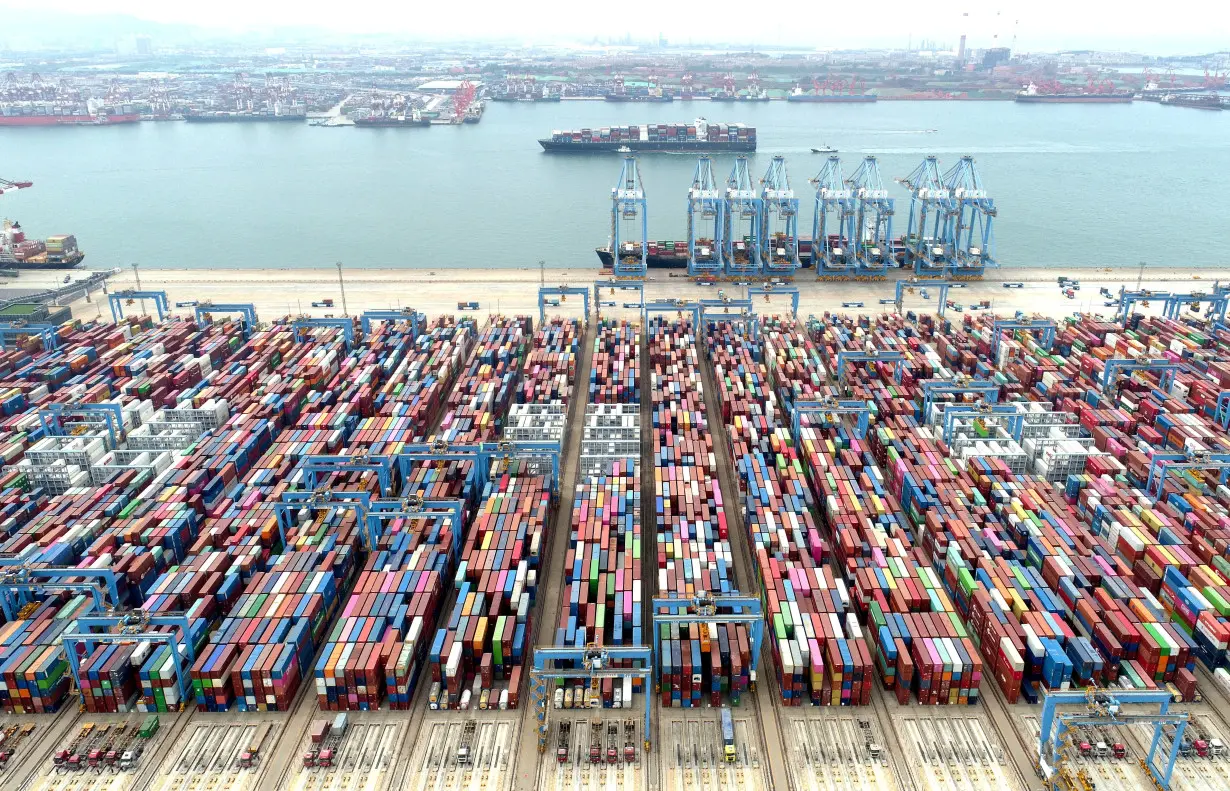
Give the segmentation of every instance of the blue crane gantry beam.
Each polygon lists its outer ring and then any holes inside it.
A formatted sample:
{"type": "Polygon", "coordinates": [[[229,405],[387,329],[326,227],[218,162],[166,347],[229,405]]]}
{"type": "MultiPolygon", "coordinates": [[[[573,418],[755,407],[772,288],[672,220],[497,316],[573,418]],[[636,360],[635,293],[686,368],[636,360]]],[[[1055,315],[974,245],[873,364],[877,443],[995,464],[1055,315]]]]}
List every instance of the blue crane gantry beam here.
{"type": "Polygon", "coordinates": [[[865,402],[854,400],[841,400],[828,398],[817,401],[800,401],[795,403],[791,411],[792,435],[797,445],[800,441],[801,419],[804,414],[820,414],[829,422],[838,422],[841,415],[852,415],[856,417],[855,437],[859,439],[864,439],[869,428],[871,411],[865,402]]]}
{"type": "Polygon", "coordinates": [[[1156,502],[1161,499],[1167,474],[1188,470],[1215,471],[1219,473],[1219,482],[1224,486],[1230,478],[1230,454],[1204,453],[1158,453],[1151,458],[1148,479],[1146,483],[1146,495],[1156,502]]]}
{"type": "Polygon", "coordinates": [[[109,448],[114,449],[124,437],[124,425],[122,407],[115,403],[54,403],[39,409],[37,414],[44,436],[70,436],[64,422],[64,418],[73,416],[90,419],[97,424],[101,419],[109,438],[109,448]]]}
{"type": "MultiPolygon", "coordinates": [[[[757,339],[759,331],[759,322],[755,312],[755,306],[751,299],[735,299],[730,297],[720,290],[717,299],[699,299],[700,309],[700,319],[703,324],[708,320],[727,320],[735,322],[743,322],[749,325],[749,334],[752,339],[757,339]]],[[[697,332],[703,331],[699,328],[697,332]]]]}
{"type": "Polygon", "coordinates": [[[1019,442],[1023,436],[1025,415],[1018,404],[989,404],[984,402],[973,404],[953,404],[946,406],[944,413],[943,441],[947,444],[951,445],[957,419],[962,416],[973,416],[991,420],[1004,426],[1014,439],[1019,442]]]}
{"type": "Polygon", "coordinates": [[[369,533],[366,518],[373,499],[370,492],[318,489],[311,491],[284,492],[281,501],[273,503],[282,544],[285,547],[285,534],[297,523],[300,512],[307,511],[309,515],[318,511],[334,509],[353,511],[366,547],[370,551],[376,547],[376,537],[369,533]]]}
{"type": "Polygon", "coordinates": [[[181,711],[193,694],[189,670],[195,660],[195,649],[193,645],[189,619],[185,613],[150,613],[136,612],[79,616],[71,630],[62,635],[61,642],[68,659],[72,676],[78,689],[84,689],[80,675],[81,658],[87,656],[100,644],[132,643],[167,644],[175,670],[175,678],[179,693],[179,707],[181,711]],[[161,627],[170,631],[151,631],[161,627]]]}
{"type": "Polygon", "coordinates": [[[947,207],[948,191],[944,184],[936,156],[927,156],[918,167],[907,176],[897,180],[911,193],[910,214],[905,240],[907,263],[912,263],[916,275],[944,275],[948,270],[951,254],[946,237],[946,229],[949,216],[947,207]]]}
{"type": "Polygon", "coordinates": [[[407,321],[411,323],[412,335],[416,337],[422,333],[425,325],[425,317],[409,307],[396,310],[372,310],[364,311],[360,317],[360,325],[362,333],[367,336],[371,331],[372,323],[376,321],[393,322],[407,321]]]}
{"type": "Polygon", "coordinates": [[[1063,755],[1067,732],[1076,726],[1124,726],[1138,724],[1153,724],[1154,730],[1145,766],[1158,788],[1169,791],[1176,761],[1189,717],[1187,713],[1170,714],[1169,707],[1173,697],[1169,691],[1119,690],[1100,692],[1091,687],[1086,690],[1046,691],[1039,723],[1040,729],[1038,752],[1039,766],[1049,791],[1059,791],[1070,787],[1063,776],[1066,759],[1063,755]],[[1165,768],[1157,766],[1156,757],[1166,724],[1175,726],[1165,768]],[[1123,705],[1159,706],[1158,712],[1133,714],[1124,712],[1123,705]],[[1060,706],[1082,706],[1085,711],[1065,713],[1058,712],[1060,706]]]}
{"type": "Polygon", "coordinates": [[[1230,391],[1223,391],[1219,393],[1214,419],[1225,431],[1230,430],[1230,391]]]}
{"type": "Polygon", "coordinates": [[[73,567],[30,567],[38,548],[33,547],[23,553],[0,558],[0,598],[6,618],[11,621],[16,619],[17,612],[33,593],[66,591],[91,594],[98,610],[104,609],[103,596],[104,592],[112,607],[119,607],[122,602],[119,586],[119,578],[111,568],[73,567]]]}
{"type": "Polygon", "coordinates": [[[624,158],[618,183],[611,191],[612,204],[611,223],[611,250],[613,258],[613,274],[617,277],[645,277],[647,270],[648,242],[647,227],[647,202],[636,159],[631,155],[624,158]],[[625,223],[629,224],[634,240],[626,240],[622,231],[625,223]]]}
{"type": "MultiPolygon", "coordinates": [[[[446,526],[451,526],[452,542],[449,554],[451,564],[455,564],[460,555],[461,542],[465,529],[465,501],[455,498],[426,498],[416,495],[392,499],[383,498],[372,500],[365,516],[367,532],[375,542],[385,533],[384,527],[387,522],[402,520],[422,521],[433,525],[436,531],[446,526]]],[[[428,545],[436,544],[435,538],[427,540],[428,545]]]]}
{"type": "Polygon", "coordinates": [[[645,306],[644,291],[644,283],[639,281],[601,280],[594,282],[595,315],[601,319],[602,300],[600,293],[601,289],[610,289],[612,296],[615,290],[626,290],[638,292],[638,300],[635,307],[642,312],[645,306]]]}
{"type": "Polygon", "coordinates": [[[676,313],[681,320],[684,313],[690,313],[693,323],[693,331],[697,333],[701,332],[702,306],[698,303],[679,299],[645,303],[643,310],[643,321],[647,326],[652,313],[676,313]]]}
{"type": "Polygon", "coordinates": [[[1193,305],[1197,311],[1200,304],[1205,303],[1210,305],[1210,316],[1215,321],[1224,321],[1230,300],[1224,292],[1215,284],[1213,293],[1195,292],[1180,294],[1172,294],[1165,298],[1163,310],[1164,317],[1174,320],[1179,320],[1184,305],[1193,305]]]}
{"type": "Polygon", "coordinates": [[[545,323],[548,300],[551,296],[558,296],[560,303],[564,302],[569,295],[582,296],[584,309],[584,320],[588,322],[590,313],[590,293],[587,287],[571,287],[565,284],[557,286],[543,286],[538,289],[538,305],[540,325],[545,323]]]}
{"type": "Polygon", "coordinates": [[[396,456],[397,467],[404,480],[415,463],[435,463],[449,461],[474,461],[467,483],[480,492],[490,479],[491,462],[498,460],[527,459],[546,459],[551,465],[550,489],[553,495],[558,495],[560,480],[560,458],[561,446],[559,442],[504,441],[454,446],[440,440],[430,443],[407,444],[396,456]]]}
{"type": "Polygon", "coordinates": [[[318,327],[335,328],[342,331],[346,349],[353,348],[355,337],[355,328],[353,318],[327,318],[301,317],[293,321],[292,325],[295,341],[300,343],[304,338],[304,333],[318,327]]]}
{"type": "Polygon", "coordinates": [[[836,378],[839,383],[843,381],[847,364],[853,364],[863,362],[894,362],[894,380],[900,382],[904,356],[901,352],[873,350],[869,352],[845,351],[839,352],[836,378]]]}
{"type": "Polygon", "coordinates": [[[737,592],[717,594],[702,594],[692,597],[656,597],[652,599],[653,667],[660,668],[662,625],[681,625],[745,624],[750,628],[752,640],[749,672],[752,690],[755,691],[756,675],[764,633],[764,619],[761,600],[756,596],[742,595],[737,592]]]}
{"type": "Polygon", "coordinates": [[[856,222],[857,203],[854,198],[854,191],[844,182],[839,158],[834,155],[829,157],[819,174],[811,180],[816,189],[816,194],[813,220],[811,257],[818,278],[844,276],[854,271],[858,241],[856,222]]]}
{"type": "Polygon", "coordinates": [[[303,458],[299,465],[304,477],[303,486],[309,492],[317,489],[320,477],[343,472],[375,472],[378,478],[381,496],[389,496],[392,486],[393,460],[388,456],[360,454],[350,455],[310,455],[303,458]]]}
{"type": "Polygon", "coordinates": [[[895,201],[888,194],[875,156],[867,156],[848,181],[857,203],[857,212],[855,220],[856,240],[856,276],[879,279],[884,276],[893,258],[893,218],[895,214],[895,201]]]}
{"type": "Polygon", "coordinates": [[[168,295],[166,291],[125,290],[108,294],[109,304],[113,319],[116,323],[125,316],[123,308],[125,304],[130,304],[139,299],[152,299],[158,316],[158,321],[162,322],[171,312],[168,295]]]}
{"type": "Polygon", "coordinates": [[[993,326],[993,336],[991,346],[991,356],[993,360],[997,357],[1002,334],[1005,331],[1013,331],[1022,330],[1034,333],[1041,333],[1040,345],[1049,352],[1055,340],[1057,331],[1057,323],[1051,319],[1023,319],[1019,320],[995,319],[993,326]]]}
{"type": "Polygon", "coordinates": [[[998,266],[994,255],[993,220],[998,215],[993,199],[988,196],[972,156],[963,156],[943,177],[948,196],[948,208],[952,223],[949,229],[949,239],[954,258],[948,274],[959,276],[982,276],[986,267],[998,266]]]}
{"type": "Polygon", "coordinates": [[[937,396],[946,395],[955,395],[964,396],[968,395],[981,396],[986,403],[993,404],[998,401],[1000,390],[1000,385],[991,381],[975,379],[964,376],[951,380],[928,380],[923,382],[924,399],[922,415],[924,421],[928,420],[937,396]]]}
{"type": "Polygon", "coordinates": [[[244,336],[248,337],[252,334],[258,321],[254,305],[250,303],[232,303],[216,304],[207,302],[194,306],[195,322],[200,323],[206,315],[211,317],[215,313],[239,313],[243,321],[244,336]]]}
{"type": "Polygon", "coordinates": [[[702,155],[698,160],[689,192],[687,224],[688,238],[688,274],[694,277],[716,277],[722,275],[722,253],[725,202],[722,190],[715,177],[711,158],[702,155]]]}
{"type": "MultiPolygon", "coordinates": [[[[547,693],[548,680],[571,679],[587,680],[592,683],[607,678],[618,678],[630,677],[643,679],[644,717],[644,747],[647,753],[651,749],[650,726],[652,697],[650,690],[655,665],[651,648],[643,646],[599,646],[591,644],[585,647],[541,647],[533,649],[533,663],[531,671],[531,693],[538,723],[540,752],[546,749],[547,711],[550,705],[547,693]],[[638,668],[612,667],[611,662],[641,662],[638,668]],[[569,669],[555,667],[560,663],[568,663],[577,667],[569,669]]],[[[623,705],[631,707],[631,702],[626,700],[623,705]]]]}
{"type": "Polygon", "coordinates": [[[725,275],[736,277],[751,277],[760,274],[761,260],[761,248],[763,241],[763,201],[754,186],[745,156],[738,156],[726,184],[723,214],[724,223],[722,264],[725,275]]]}
{"type": "Polygon", "coordinates": [[[48,351],[56,350],[59,346],[58,329],[55,325],[38,323],[29,323],[23,320],[0,323],[0,350],[4,350],[7,346],[7,340],[11,338],[15,339],[23,337],[38,336],[42,341],[44,349],[48,351]]]}
{"type": "Polygon", "coordinates": [[[1120,324],[1125,327],[1136,304],[1143,303],[1147,306],[1150,301],[1156,300],[1164,303],[1173,295],[1168,292],[1156,292],[1146,289],[1129,291],[1125,288],[1121,288],[1119,296],[1119,304],[1116,315],[1120,324]]]}
{"type": "Polygon", "coordinates": [[[895,306],[898,314],[902,313],[905,293],[916,288],[923,289],[935,288],[939,290],[936,314],[941,317],[945,315],[947,307],[947,298],[949,290],[954,284],[946,281],[920,281],[915,278],[911,278],[907,280],[898,280],[895,286],[895,306]]]}
{"type": "Polygon", "coordinates": [[[791,277],[801,266],[798,249],[799,244],[798,227],[799,200],[790,184],[784,157],[774,155],[762,181],[761,197],[762,221],[761,267],[768,276],[791,277]]]}
{"type": "Polygon", "coordinates": [[[1105,361],[1101,387],[1103,392],[1107,392],[1114,384],[1121,373],[1129,373],[1137,371],[1154,371],[1159,373],[1159,388],[1169,393],[1176,371],[1180,368],[1178,364],[1164,358],[1149,359],[1145,358],[1132,359],[1128,358],[1113,358],[1105,361]]]}
{"type": "MultiPolygon", "coordinates": [[[[767,282],[762,285],[760,292],[766,302],[770,301],[771,297],[780,295],[789,296],[791,300],[791,316],[797,318],[800,301],[800,290],[795,286],[777,285],[767,282]]],[[[748,290],[748,297],[751,298],[755,292],[750,287],[748,290]]]]}

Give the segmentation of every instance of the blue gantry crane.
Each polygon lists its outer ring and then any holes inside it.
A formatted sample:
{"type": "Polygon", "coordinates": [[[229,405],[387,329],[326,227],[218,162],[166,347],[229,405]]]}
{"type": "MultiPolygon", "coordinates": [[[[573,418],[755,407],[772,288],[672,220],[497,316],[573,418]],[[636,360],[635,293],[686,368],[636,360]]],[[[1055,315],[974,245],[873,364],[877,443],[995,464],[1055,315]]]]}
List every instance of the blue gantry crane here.
{"type": "Polygon", "coordinates": [[[1041,336],[1037,339],[1040,346],[1049,352],[1055,341],[1058,326],[1054,320],[1041,318],[1033,319],[995,319],[993,326],[993,336],[991,344],[991,356],[993,360],[997,358],[1001,337],[1004,332],[1026,331],[1041,336]]]}
{"type": "Polygon", "coordinates": [[[306,491],[312,492],[318,489],[322,477],[327,478],[335,473],[358,472],[368,472],[376,474],[380,490],[380,496],[389,496],[392,488],[394,467],[392,457],[381,455],[372,455],[365,451],[351,455],[307,455],[300,461],[299,468],[303,476],[303,486],[306,491]]]}
{"type": "Polygon", "coordinates": [[[566,284],[562,284],[558,286],[543,286],[538,289],[538,305],[540,325],[546,322],[546,308],[550,303],[554,308],[566,301],[568,296],[580,296],[583,301],[583,321],[588,322],[590,314],[590,293],[588,287],[573,287],[566,284]]]}
{"type": "Polygon", "coordinates": [[[166,291],[135,290],[130,289],[108,294],[109,305],[114,322],[118,323],[120,319],[124,318],[124,305],[133,305],[137,299],[152,299],[158,318],[161,323],[171,313],[168,295],[166,291]]]}
{"type": "Polygon", "coordinates": [[[208,301],[197,304],[194,308],[195,321],[199,324],[203,321],[212,322],[212,318],[215,313],[237,313],[242,317],[244,337],[250,337],[255,330],[258,320],[254,305],[250,303],[221,303],[217,304],[208,301]]]}
{"type": "Polygon", "coordinates": [[[1189,717],[1187,713],[1170,713],[1171,693],[1165,690],[1112,690],[1100,691],[1091,686],[1083,690],[1050,690],[1045,692],[1039,724],[1038,768],[1048,791],[1075,791],[1094,787],[1088,779],[1077,777],[1083,773],[1072,767],[1069,757],[1074,751],[1072,732],[1081,727],[1122,727],[1142,724],[1154,726],[1147,759],[1140,761],[1159,790],[1169,791],[1176,761],[1189,717]],[[1166,726],[1174,726],[1165,767],[1157,765],[1157,756],[1166,726]],[[1156,706],[1160,707],[1156,712],[1135,713],[1125,710],[1124,706],[1156,706]],[[1080,707],[1080,711],[1060,712],[1060,707],[1080,707]]]}
{"type": "Polygon", "coordinates": [[[688,274],[702,279],[722,276],[722,253],[725,202],[723,193],[714,175],[712,160],[707,156],[701,156],[698,161],[689,192],[687,225],[688,237],[688,274]]]}
{"type": "Polygon", "coordinates": [[[1119,304],[1116,314],[1121,325],[1126,327],[1136,304],[1140,304],[1144,307],[1150,307],[1151,301],[1158,301],[1164,303],[1174,295],[1168,292],[1157,292],[1146,289],[1134,290],[1129,290],[1122,286],[1119,295],[1119,304]]]}
{"type": "Polygon", "coordinates": [[[1150,358],[1142,356],[1134,359],[1130,358],[1112,358],[1105,361],[1101,385],[1102,391],[1106,392],[1115,385],[1119,375],[1128,374],[1139,371],[1153,371],[1159,373],[1159,388],[1168,393],[1174,380],[1175,372],[1180,368],[1179,364],[1164,358],[1150,358]]]}
{"type": "Polygon", "coordinates": [[[360,325],[362,333],[367,336],[371,331],[372,323],[377,321],[392,322],[410,322],[412,335],[416,337],[423,332],[426,323],[424,314],[420,314],[410,307],[396,310],[374,310],[364,311],[360,317],[360,325]]]}
{"type": "Polygon", "coordinates": [[[675,313],[681,321],[688,313],[692,321],[693,332],[698,333],[703,331],[701,327],[702,313],[702,306],[696,302],[691,302],[681,299],[668,300],[664,300],[645,303],[642,313],[644,323],[648,325],[651,315],[657,313],[675,313]]]}
{"type": "Polygon", "coordinates": [[[745,156],[736,157],[735,164],[727,181],[723,212],[723,273],[730,278],[754,277],[760,274],[761,250],[763,239],[763,202],[753,183],[745,156]]]}
{"type": "Polygon", "coordinates": [[[613,258],[613,273],[615,277],[644,278],[647,272],[648,251],[647,202],[636,158],[628,155],[624,160],[617,185],[612,188],[611,239],[611,250],[613,258]]]}
{"type": "MultiPolygon", "coordinates": [[[[754,340],[759,336],[759,321],[755,311],[754,304],[750,298],[739,299],[731,297],[720,290],[716,299],[703,299],[699,300],[700,308],[700,322],[705,323],[711,320],[729,321],[733,323],[742,323],[746,325],[748,336],[754,340]]],[[[698,334],[707,330],[697,329],[698,334]]]]}
{"type": "Polygon", "coordinates": [[[479,443],[475,445],[453,445],[440,439],[429,443],[408,444],[396,456],[397,469],[404,480],[414,464],[453,461],[474,461],[467,485],[480,492],[489,480],[493,462],[520,459],[541,460],[549,466],[548,484],[553,496],[558,496],[560,480],[560,457],[561,447],[559,442],[504,441],[479,443]]]}
{"type": "Polygon", "coordinates": [[[1215,321],[1224,321],[1226,316],[1228,300],[1227,294],[1216,283],[1212,293],[1197,291],[1188,293],[1172,294],[1165,298],[1163,310],[1163,316],[1173,320],[1179,320],[1184,306],[1191,306],[1193,311],[1198,312],[1202,304],[1209,304],[1209,316],[1215,321]]]}
{"type": "Polygon", "coordinates": [[[167,645],[175,671],[175,680],[179,695],[177,710],[181,710],[193,696],[192,685],[189,671],[195,659],[195,648],[189,618],[185,612],[149,612],[137,610],[131,611],[80,615],[61,638],[72,676],[78,689],[84,689],[80,674],[82,657],[88,657],[95,648],[103,644],[143,643],[157,645],[167,645]]]}
{"type": "Polygon", "coordinates": [[[301,521],[301,515],[310,518],[315,512],[334,510],[354,512],[356,522],[365,546],[369,551],[376,547],[376,537],[369,532],[367,518],[373,498],[371,492],[336,490],[323,487],[308,491],[283,492],[281,501],[273,503],[281,541],[284,547],[286,533],[301,521]]]}
{"type": "Polygon", "coordinates": [[[37,415],[44,436],[74,436],[80,428],[90,432],[107,432],[109,449],[115,449],[124,436],[124,424],[122,408],[119,403],[53,403],[39,409],[37,415]],[[65,418],[74,418],[71,422],[65,418]]]}
{"type": "Polygon", "coordinates": [[[716,593],[706,593],[691,597],[656,597],[652,599],[653,668],[662,668],[661,655],[662,626],[699,626],[703,628],[718,624],[743,624],[747,626],[751,636],[749,676],[752,691],[755,692],[756,676],[764,633],[764,618],[761,601],[758,596],[742,595],[735,591],[716,593]]]}
{"type": "MultiPolygon", "coordinates": [[[[452,543],[449,554],[454,564],[460,555],[461,544],[466,525],[465,514],[466,505],[464,500],[455,498],[426,498],[415,493],[399,498],[380,498],[371,501],[365,517],[366,531],[373,541],[378,541],[385,531],[385,524],[392,521],[409,520],[431,524],[437,531],[445,527],[451,527],[452,543]]],[[[434,543],[433,538],[427,543],[434,543]]]]}
{"type": "MultiPolygon", "coordinates": [[[[769,282],[765,282],[760,288],[760,292],[765,302],[770,302],[773,296],[789,296],[791,300],[791,317],[797,317],[800,300],[800,290],[795,286],[779,285],[769,282]]],[[[747,294],[750,300],[753,295],[753,291],[750,287],[747,294]]]]}
{"type": "Polygon", "coordinates": [[[938,290],[938,298],[936,312],[942,318],[946,313],[948,302],[947,298],[949,290],[954,284],[946,281],[935,281],[931,280],[921,281],[916,277],[912,277],[907,280],[898,280],[895,286],[895,295],[894,300],[897,313],[902,313],[903,309],[904,297],[906,293],[914,293],[915,289],[929,289],[934,288],[938,290]]]}
{"type": "Polygon", "coordinates": [[[762,215],[761,226],[761,267],[766,276],[791,277],[800,268],[798,226],[799,201],[790,184],[784,157],[774,155],[762,181],[761,198],[762,215]]]}
{"type": "Polygon", "coordinates": [[[600,319],[603,302],[601,290],[606,288],[610,297],[616,296],[616,291],[637,291],[637,303],[624,303],[624,308],[634,308],[639,311],[643,311],[645,306],[644,293],[644,283],[640,281],[628,280],[596,280],[594,284],[595,315],[600,319]]]}
{"type": "Polygon", "coordinates": [[[41,339],[44,350],[53,351],[59,348],[58,326],[49,324],[28,322],[22,318],[9,322],[0,322],[0,350],[7,348],[7,342],[10,338],[16,340],[25,337],[37,336],[41,339]]]}
{"type": "MultiPolygon", "coordinates": [[[[652,746],[650,722],[652,701],[650,690],[655,665],[651,648],[643,646],[599,645],[591,643],[583,647],[540,647],[533,649],[533,663],[530,673],[530,694],[535,713],[539,738],[539,751],[544,752],[547,746],[547,713],[549,708],[548,683],[552,681],[574,679],[587,681],[592,689],[605,679],[640,678],[644,680],[642,694],[644,707],[643,744],[645,751],[649,752],[652,746]],[[613,666],[617,662],[637,662],[639,667],[613,666]]],[[[631,701],[625,701],[624,706],[631,707],[631,701]]]]}
{"type": "Polygon", "coordinates": [[[947,233],[953,257],[947,275],[960,278],[981,277],[987,267],[997,267],[994,251],[993,222],[997,214],[993,199],[989,197],[972,156],[963,156],[944,176],[944,184],[947,192],[948,214],[952,221],[947,233]]]}
{"type": "Polygon", "coordinates": [[[1218,453],[1211,453],[1207,451],[1191,451],[1184,453],[1155,453],[1150,460],[1149,475],[1146,484],[1146,494],[1155,502],[1161,499],[1167,474],[1180,473],[1187,470],[1199,470],[1219,473],[1219,484],[1225,485],[1230,478],[1230,454],[1218,453]]]}
{"type": "Polygon", "coordinates": [[[301,342],[305,340],[307,333],[316,328],[332,328],[341,330],[347,351],[354,346],[355,330],[354,320],[350,318],[320,318],[301,316],[292,321],[292,326],[295,342],[301,342]]]}
{"type": "Polygon", "coordinates": [[[904,241],[907,263],[912,264],[916,275],[944,276],[948,270],[951,251],[947,243],[946,232],[948,221],[947,191],[935,156],[927,156],[918,167],[907,176],[897,181],[911,192],[910,216],[904,241]]]}
{"type": "Polygon", "coordinates": [[[980,397],[985,403],[993,404],[998,401],[1001,387],[998,383],[974,378],[963,374],[948,380],[929,380],[922,382],[924,398],[922,412],[922,420],[927,421],[938,396],[949,395],[980,397]]]}
{"type": "Polygon", "coordinates": [[[838,362],[836,374],[836,380],[839,384],[844,381],[844,374],[848,365],[860,363],[894,362],[894,380],[900,382],[902,369],[905,357],[901,352],[873,349],[865,352],[851,351],[842,351],[838,353],[838,362]]]}
{"type": "Polygon", "coordinates": [[[878,280],[884,278],[890,263],[894,263],[892,228],[895,211],[894,202],[885,186],[875,156],[867,156],[847,182],[853,192],[857,207],[855,222],[856,242],[856,265],[855,274],[857,278],[878,280]]]}
{"type": "Polygon", "coordinates": [[[855,400],[840,400],[829,396],[817,401],[797,401],[791,410],[792,434],[797,446],[800,440],[801,420],[802,416],[808,414],[820,415],[823,420],[832,424],[838,424],[843,416],[853,416],[855,420],[855,436],[859,439],[865,439],[870,423],[871,411],[866,402],[855,400]]]}
{"type": "Polygon", "coordinates": [[[8,621],[16,620],[22,607],[33,600],[33,596],[59,592],[64,592],[91,595],[96,611],[123,606],[120,590],[120,578],[110,567],[68,567],[34,566],[39,548],[31,547],[21,553],[0,558],[0,608],[8,621]]]}
{"type": "Polygon", "coordinates": [[[811,180],[816,189],[813,223],[811,256],[817,277],[822,279],[843,278],[854,272],[856,264],[856,248],[859,240],[856,226],[857,206],[853,191],[844,181],[839,157],[832,155],[827,161],[817,176],[811,180]]]}

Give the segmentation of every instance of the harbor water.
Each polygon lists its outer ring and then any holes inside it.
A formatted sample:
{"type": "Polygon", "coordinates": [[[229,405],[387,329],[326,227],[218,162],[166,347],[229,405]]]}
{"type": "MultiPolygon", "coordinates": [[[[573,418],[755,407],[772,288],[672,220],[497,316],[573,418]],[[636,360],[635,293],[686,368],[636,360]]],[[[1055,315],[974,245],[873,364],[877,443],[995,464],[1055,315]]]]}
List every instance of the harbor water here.
{"type": "MultiPolygon", "coordinates": [[[[348,267],[490,267],[597,266],[593,247],[605,243],[609,230],[609,193],[619,173],[619,155],[544,154],[536,141],[557,129],[709,119],[757,126],[760,150],[750,158],[753,174],[763,174],[772,155],[785,155],[793,186],[801,199],[800,233],[810,234],[814,193],[808,181],[824,162],[810,147],[837,147],[847,176],[868,153],[878,157],[885,180],[906,176],[928,153],[938,155],[942,170],[971,153],[999,210],[996,253],[1004,266],[1080,267],[1149,264],[1190,267],[1223,265],[1230,240],[1230,195],[1222,181],[1230,169],[1230,113],[1206,113],[1143,102],[1124,105],[1021,105],[1010,102],[882,102],[867,105],[731,104],[696,102],[655,105],[563,102],[548,104],[490,104],[481,124],[419,129],[314,128],[303,125],[146,123],[108,128],[0,129],[4,177],[35,181],[35,188],[3,196],[2,215],[20,220],[30,235],[76,233],[90,267],[126,266],[134,261],[151,268],[305,268],[345,262],[348,267]]],[[[642,154],[640,158],[649,204],[649,237],[660,240],[686,239],[685,196],[696,158],[692,155],[642,154]]],[[[894,232],[905,233],[909,211],[907,192],[890,182],[897,204],[894,232]]],[[[734,159],[715,154],[715,170],[724,180],[734,159]]]]}

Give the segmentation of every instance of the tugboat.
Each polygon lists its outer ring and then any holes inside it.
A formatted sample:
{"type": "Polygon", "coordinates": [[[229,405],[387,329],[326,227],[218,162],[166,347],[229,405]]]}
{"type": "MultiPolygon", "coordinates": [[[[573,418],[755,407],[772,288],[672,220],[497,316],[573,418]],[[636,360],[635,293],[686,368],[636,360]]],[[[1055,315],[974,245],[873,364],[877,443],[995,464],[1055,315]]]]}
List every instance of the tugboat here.
{"type": "Polygon", "coordinates": [[[838,153],[838,149],[832,147],[825,144],[818,148],[814,147],[810,150],[814,154],[829,154],[838,153]]]}

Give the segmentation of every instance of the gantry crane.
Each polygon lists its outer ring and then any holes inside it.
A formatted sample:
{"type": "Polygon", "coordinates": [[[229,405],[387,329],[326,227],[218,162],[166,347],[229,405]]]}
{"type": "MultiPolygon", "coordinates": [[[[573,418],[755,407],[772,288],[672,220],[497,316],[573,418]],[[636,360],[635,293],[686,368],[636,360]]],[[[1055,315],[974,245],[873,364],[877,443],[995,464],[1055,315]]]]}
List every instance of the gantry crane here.
{"type": "Polygon", "coordinates": [[[701,156],[698,161],[689,192],[687,225],[688,235],[688,274],[694,277],[716,277],[722,274],[722,252],[725,203],[722,192],[715,178],[711,159],[707,156],[701,156]]]}
{"type": "Polygon", "coordinates": [[[784,157],[774,155],[762,181],[761,198],[761,268],[767,276],[791,277],[800,266],[798,251],[798,221],[799,201],[790,185],[784,157]]]}
{"type": "Polygon", "coordinates": [[[611,248],[613,259],[613,273],[615,277],[644,278],[647,272],[647,203],[636,159],[630,155],[624,158],[618,184],[612,189],[611,248]]]}
{"type": "Polygon", "coordinates": [[[912,263],[916,275],[942,276],[947,270],[951,251],[947,245],[944,232],[947,220],[947,191],[935,156],[928,156],[911,174],[897,181],[911,192],[910,214],[905,240],[907,263],[912,263]]]}
{"type": "Polygon", "coordinates": [[[33,186],[33,182],[29,181],[11,181],[6,179],[0,178],[0,194],[12,191],[29,188],[33,186]]]}
{"type": "Polygon", "coordinates": [[[748,167],[747,158],[741,155],[736,161],[727,182],[724,210],[723,255],[723,271],[727,276],[740,277],[752,277],[760,274],[763,210],[763,201],[755,189],[748,167]]]}
{"type": "Polygon", "coordinates": [[[854,271],[858,238],[856,227],[856,204],[852,191],[844,181],[839,156],[830,156],[818,175],[811,180],[816,189],[814,216],[813,220],[811,257],[818,278],[843,277],[854,271]]]}
{"type": "Polygon", "coordinates": [[[856,277],[860,279],[883,279],[892,258],[892,224],[895,211],[893,199],[888,196],[875,156],[867,156],[848,181],[857,203],[856,228],[856,277]]]}
{"type": "Polygon", "coordinates": [[[987,266],[998,266],[993,253],[993,220],[998,215],[993,199],[988,196],[972,156],[964,156],[943,177],[948,196],[949,215],[951,223],[948,232],[952,258],[950,275],[957,277],[981,277],[987,266]]]}

